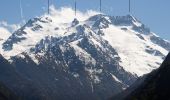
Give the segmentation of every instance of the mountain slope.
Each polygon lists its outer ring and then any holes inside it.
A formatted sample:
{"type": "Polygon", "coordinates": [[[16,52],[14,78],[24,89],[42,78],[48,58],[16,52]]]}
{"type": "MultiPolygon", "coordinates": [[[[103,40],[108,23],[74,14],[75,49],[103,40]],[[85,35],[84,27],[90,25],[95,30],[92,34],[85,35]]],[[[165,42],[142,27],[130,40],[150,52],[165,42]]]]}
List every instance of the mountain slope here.
{"type": "MultiPolygon", "coordinates": [[[[31,80],[30,80],[24,76],[23,76],[19,73],[18,72],[16,68],[12,65],[5,59],[0,55],[0,79],[3,84],[5,84],[6,89],[7,87],[7,92],[5,88],[4,92],[5,90],[8,94],[8,89],[11,90],[11,93],[15,94],[17,98],[18,97],[20,98],[18,99],[25,100],[41,100],[42,98],[46,99],[44,98],[49,98],[50,100],[50,97],[45,91],[41,85],[40,85],[36,83],[36,84],[31,80]]],[[[10,97],[10,91],[9,90],[9,95],[7,94],[8,95],[3,94],[4,96],[8,96],[10,97]]],[[[3,85],[2,87],[4,87],[3,85]]]]}
{"type": "MultiPolygon", "coordinates": [[[[25,25],[8,37],[2,44],[2,52],[3,56],[10,61],[10,65],[14,66],[13,72],[10,73],[19,75],[20,81],[25,81],[29,84],[22,83],[26,88],[27,92],[23,89],[20,89],[21,92],[29,96],[32,90],[31,89],[36,90],[40,95],[38,96],[38,100],[42,98],[50,98],[50,100],[60,99],[61,100],[103,100],[122,91],[130,86],[138,77],[150,72],[154,69],[158,68],[168,52],[170,43],[158,37],[143,24],[131,15],[114,17],[100,14],[95,15],[84,18],[79,17],[75,18],[69,17],[70,20],[65,19],[61,20],[58,20],[66,17],[55,11],[52,14],[39,17],[29,20],[25,25]],[[27,90],[28,85],[33,87],[29,90],[27,90]],[[151,40],[151,37],[157,37],[157,38],[151,40]]],[[[14,88],[9,83],[9,87],[15,91],[18,88],[14,88]]],[[[29,98],[35,98],[34,93],[29,98]]],[[[23,95],[18,92],[18,95],[24,96],[23,95]]],[[[15,80],[14,76],[13,78],[9,80],[15,80]]],[[[16,81],[13,83],[18,84],[16,81]]]]}
{"type": "Polygon", "coordinates": [[[162,64],[160,68],[156,70],[155,70],[149,74],[146,75],[136,81],[132,86],[118,95],[115,96],[111,99],[109,100],[118,100],[116,99],[123,100],[163,100],[168,100],[170,99],[169,94],[170,87],[169,86],[170,81],[168,77],[169,75],[170,59],[170,55],[169,53],[165,60],[162,64]]]}
{"type": "Polygon", "coordinates": [[[168,76],[169,76],[170,68],[169,69],[170,65],[170,53],[166,58],[165,60],[159,69],[155,71],[148,75],[144,82],[135,90],[128,96],[127,95],[126,100],[155,100],[169,100],[170,98],[169,94],[170,88],[169,83],[170,85],[170,80],[168,76]]]}
{"type": "MultiPolygon", "coordinates": [[[[156,45],[150,40],[150,36],[154,36],[154,34],[149,31],[148,32],[148,28],[145,28],[145,26],[135,19],[133,16],[127,15],[128,16],[112,17],[104,16],[101,18],[109,19],[110,21],[111,22],[107,23],[108,27],[103,29],[102,27],[102,30],[104,34],[102,37],[109,42],[112,46],[118,53],[120,57],[122,62],[120,63],[122,66],[126,66],[124,68],[125,70],[138,75],[139,76],[140,76],[147,73],[153,69],[154,69],[154,65],[157,69],[158,67],[160,62],[158,62],[163,60],[161,60],[167,53],[167,51],[161,47],[157,45],[156,45]],[[134,27],[137,27],[141,32],[134,30],[134,27]],[[143,65],[143,66],[140,65],[144,64],[143,65]],[[141,60],[142,58],[142,62],[141,60]]],[[[103,22],[105,21],[101,22],[101,26],[104,23],[106,22],[103,22]]]]}
{"type": "Polygon", "coordinates": [[[19,98],[5,86],[1,83],[0,84],[0,100],[19,100],[19,98]]]}
{"type": "Polygon", "coordinates": [[[6,28],[0,26],[0,36],[1,34],[0,41],[0,46],[1,50],[0,48],[0,54],[3,54],[2,45],[9,37],[11,34],[6,28]]]}
{"type": "Polygon", "coordinates": [[[29,53],[24,53],[13,58],[12,59],[14,64],[18,70],[19,73],[28,78],[36,83],[40,83],[44,87],[48,88],[47,91],[50,92],[53,99],[58,98],[61,100],[71,99],[69,100],[82,99],[82,100],[86,99],[90,100],[95,99],[101,100],[105,99],[113,93],[115,94],[122,91],[125,87],[126,88],[135,81],[137,77],[127,72],[118,64],[119,58],[117,54],[113,48],[103,40],[97,38],[100,38],[92,32],[90,32],[86,29],[82,31],[83,26],[80,25],[76,27],[77,32],[64,37],[59,38],[51,37],[47,37],[39,42],[36,47],[31,49],[32,55],[29,53]],[[98,41],[98,45],[94,44],[98,41]],[[71,92],[64,92],[66,91],[73,91],[71,92]],[[36,63],[34,62],[36,58],[36,63]],[[81,32],[79,31],[81,28],[81,32]],[[86,96],[89,95],[89,97],[86,96]],[[108,59],[103,59],[106,58],[108,59]]]}

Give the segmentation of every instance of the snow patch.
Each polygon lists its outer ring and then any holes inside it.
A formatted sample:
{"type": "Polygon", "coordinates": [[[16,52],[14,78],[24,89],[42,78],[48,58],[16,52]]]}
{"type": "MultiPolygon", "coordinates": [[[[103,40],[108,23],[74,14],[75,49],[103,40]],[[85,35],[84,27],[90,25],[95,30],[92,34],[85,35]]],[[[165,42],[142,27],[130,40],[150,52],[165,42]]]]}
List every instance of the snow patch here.
{"type": "Polygon", "coordinates": [[[97,84],[101,82],[101,81],[98,75],[102,73],[104,71],[102,69],[98,69],[94,68],[90,67],[92,68],[87,68],[86,66],[85,71],[87,71],[88,72],[90,77],[95,84],[97,84]]]}
{"type": "Polygon", "coordinates": [[[92,58],[90,54],[89,54],[84,50],[77,45],[80,40],[81,42],[81,39],[76,41],[70,43],[70,44],[74,49],[77,57],[78,56],[79,57],[81,61],[85,62],[85,65],[91,64],[95,66],[96,64],[96,62],[94,58],[92,58]]]}
{"type": "Polygon", "coordinates": [[[117,27],[113,25],[110,25],[110,27],[106,29],[103,29],[104,33],[105,33],[103,37],[106,41],[107,40],[118,53],[118,54],[121,59],[120,65],[128,72],[135,74],[139,75],[137,76],[142,76],[142,75],[150,72],[154,69],[159,67],[160,65],[154,62],[157,62],[162,63],[163,59],[161,57],[152,55],[153,54],[148,54],[145,50],[148,45],[166,55],[169,52],[167,51],[161,47],[157,45],[154,45],[152,42],[148,41],[144,41],[140,39],[136,36],[136,33],[129,31],[124,31],[117,27]],[[150,64],[150,66],[147,65],[150,64]],[[156,67],[153,67],[154,66],[156,67]]]}
{"type": "Polygon", "coordinates": [[[115,75],[111,74],[113,79],[119,83],[121,83],[123,82],[119,80],[115,75]]]}

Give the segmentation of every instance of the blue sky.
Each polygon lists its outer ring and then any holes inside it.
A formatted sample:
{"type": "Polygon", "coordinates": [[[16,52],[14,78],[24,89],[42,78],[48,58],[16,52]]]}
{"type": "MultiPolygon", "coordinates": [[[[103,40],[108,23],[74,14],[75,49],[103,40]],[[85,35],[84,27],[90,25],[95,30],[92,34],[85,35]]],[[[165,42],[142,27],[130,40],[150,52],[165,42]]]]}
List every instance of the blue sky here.
{"type": "MultiPolygon", "coordinates": [[[[170,0],[131,0],[132,2],[132,14],[140,20],[149,27],[151,28],[151,30],[159,35],[164,38],[170,40],[170,24],[169,26],[170,18],[170,14],[168,10],[170,10],[170,0]]],[[[14,24],[21,23],[20,4],[20,0],[1,0],[0,5],[0,21],[6,21],[11,24],[14,24]]],[[[23,14],[24,19],[27,20],[36,16],[42,15],[46,10],[47,12],[47,0],[22,0],[22,4],[23,14]]],[[[103,0],[102,9],[104,14],[105,13],[111,15],[124,15],[128,14],[128,0],[103,0]]],[[[81,11],[85,11],[89,9],[98,10],[99,10],[99,0],[77,0],[78,2],[78,6],[77,8],[81,11]]],[[[74,3],[74,0],[51,0],[51,4],[55,5],[58,8],[65,6],[73,7],[74,3]]]]}

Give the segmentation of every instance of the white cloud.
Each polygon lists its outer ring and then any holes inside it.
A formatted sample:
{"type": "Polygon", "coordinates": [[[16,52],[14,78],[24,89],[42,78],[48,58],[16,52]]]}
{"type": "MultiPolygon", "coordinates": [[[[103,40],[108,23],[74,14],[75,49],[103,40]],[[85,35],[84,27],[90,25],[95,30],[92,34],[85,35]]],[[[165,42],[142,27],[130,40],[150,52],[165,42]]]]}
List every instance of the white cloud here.
{"type": "Polygon", "coordinates": [[[5,26],[7,26],[7,22],[6,21],[2,21],[1,23],[0,21],[0,25],[5,26]]]}
{"type": "MultiPolygon", "coordinates": [[[[91,16],[98,14],[100,13],[92,10],[89,10],[85,12],[80,12],[82,11],[77,10],[77,14],[75,17],[75,13],[74,10],[70,7],[63,7],[59,9],[56,9],[55,6],[51,5],[53,6],[50,6],[50,15],[49,15],[46,13],[42,15],[42,17],[47,16],[51,18],[56,24],[63,23],[68,23],[72,22],[74,18],[76,18],[80,21],[84,21],[85,20],[91,16]]],[[[8,22],[4,21],[0,21],[0,33],[1,37],[3,36],[5,38],[9,37],[9,35],[10,35],[15,31],[19,29],[22,25],[20,24],[9,24],[8,22]]]]}
{"type": "Polygon", "coordinates": [[[19,24],[9,24],[5,21],[1,21],[0,23],[0,27],[3,28],[7,29],[8,31],[12,33],[21,27],[19,24]]]}
{"type": "Polygon", "coordinates": [[[12,32],[7,31],[9,30],[3,27],[0,27],[0,39],[4,39],[8,38],[11,33],[12,32]]]}
{"type": "MultiPolygon", "coordinates": [[[[58,23],[68,23],[72,22],[74,18],[76,18],[80,21],[84,21],[85,20],[91,16],[98,14],[99,14],[99,12],[92,10],[87,10],[86,12],[82,12],[78,10],[77,9],[77,13],[76,17],[75,14],[74,10],[70,7],[61,7],[60,9],[56,9],[54,5],[51,5],[50,8],[50,15],[49,15],[46,13],[41,16],[46,16],[50,17],[54,22],[55,20],[56,25],[58,23]]],[[[26,23],[23,19],[22,23],[20,24],[9,24],[8,22],[4,21],[0,21],[0,27],[2,27],[6,29],[10,32],[12,33],[21,27],[22,26],[20,25],[24,23],[24,24],[26,23]]]]}
{"type": "Polygon", "coordinates": [[[55,6],[51,5],[53,6],[50,6],[50,16],[46,13],[46,14],[42,16],[47,16],[51,17],[53,20],[54,21],[57,23],[68,23],[72,21],[73,21],[74,18],[76,18],[80,21],[84,21],[85,20],[91,16],[98,14],[100,13],[92,10],[89,10],[85,12],[82,12],[78,10],[77,11],[76,17],[75,14],[74,10],[70,7],[63,7],[59,9],[56,9],[55,6]]]}

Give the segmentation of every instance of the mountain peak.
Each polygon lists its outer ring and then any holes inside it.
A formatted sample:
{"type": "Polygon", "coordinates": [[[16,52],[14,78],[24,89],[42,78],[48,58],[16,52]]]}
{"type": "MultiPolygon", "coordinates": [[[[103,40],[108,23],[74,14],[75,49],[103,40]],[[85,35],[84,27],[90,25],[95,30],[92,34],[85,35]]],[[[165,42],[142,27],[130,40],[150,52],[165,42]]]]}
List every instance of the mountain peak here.
{"type": "Polygon", "coordinates": [[[126,17],[135,22],[140,22],[137,18],[130,14],[129,14],[127,15],[126,16],[126,17]]]}
{"type": "Polygon", "coordinates": [[[79,24],[79,22],[77,18],[75,18],[72,22],[72,27],[73,27],[79,24]]]}
{"type": "Polygon", "coordinates": [[[92,26],[94,28],[100,29],[107,28],[110,26],[108,25],[112,23],[112,22],[110,18],[111,17],[106,15],[100,14],[96,15],[95,15],[91,17],[86,21],[89,21],[94,22],[92,26]]]}
{"type": "Polygon", "coordinates": [[[116,16],[112,18],[115,25],[120,25],[129,26],[133,25],[131,26],[135,25],[140,26],[141,24],[142,23],[138,20],[136,20],[138,19],[133,16],[128,14],[129,15],[123,16],[116,16]]]}
{"type": "Polygon", "coordinates": [[[32,19],[31,19],[22,27],[32,27],[34,24],[39,22],[44,23],[48,23],[53,21],[48,17],[46,16],[42,17],[36,17],[32,19]]]}

